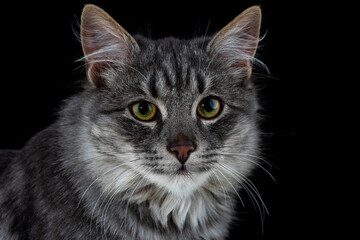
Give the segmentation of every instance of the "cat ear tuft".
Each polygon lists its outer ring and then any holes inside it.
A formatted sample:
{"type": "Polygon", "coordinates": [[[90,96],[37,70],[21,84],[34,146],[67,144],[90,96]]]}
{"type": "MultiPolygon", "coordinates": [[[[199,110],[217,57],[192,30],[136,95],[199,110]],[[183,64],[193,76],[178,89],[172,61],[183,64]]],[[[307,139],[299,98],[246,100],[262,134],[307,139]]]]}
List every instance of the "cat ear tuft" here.
{"type": "Polygon", "coordinates": [[[226,66],[229,67],[237,73],[244,77],[249,78],[251,74],[255,54],[258,46],[261,20],[261,10],[259,6],[254,6],[247,9],[238,16],[215,35],[209,43],[207,47],[207,51],[212,52],[214,56],[219,57],[226,66]]]}
{"type": "Polygon", "coordinates": [[[102,71],[107,67],[112,65],[125,66],[130,60],[131,55],[134,50],[138,50],[139,48],[136,42],[130,34],[116,22],[113,18],[100,8],[91,4],[89,4],[84,7],[81,18],[81,42],[84,54],[84,58],[86,62],[86,68],[88,80],[98,86],[103,84],[101,76],[102,71]]]}

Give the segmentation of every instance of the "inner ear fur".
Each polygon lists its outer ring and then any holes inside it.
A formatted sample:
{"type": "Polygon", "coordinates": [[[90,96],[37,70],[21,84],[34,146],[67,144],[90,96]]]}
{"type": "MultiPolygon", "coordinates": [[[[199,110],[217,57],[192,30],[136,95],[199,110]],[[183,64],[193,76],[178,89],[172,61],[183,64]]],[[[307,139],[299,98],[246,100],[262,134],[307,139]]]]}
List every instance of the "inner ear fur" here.
{"type": "Polygon", "coordinates": [[[250,79],[254,57],[258,46],[261,21],[261,10],[259,6],[254,6],[245,10],[215,35],[207,46],[207,51],[211,52],[221,59],[223,63],[234,71],[244,75],[250,79]]]}
{"type": "Polygon", "coordinates": [[[131,55],[134,50],[138,50],[138,45],[131,35],[122,27],[108,14],[103,10],[95,5],[89,4],[84,7],[81,18],[81,42],[84,54],[85,61],[88,80],[96,85],[100,85],[104,84],[103,79],[101,79],[101,72],[107,67],[112,64],[116,64],[118,66],[126,66],[130,60],[131,55]]]}

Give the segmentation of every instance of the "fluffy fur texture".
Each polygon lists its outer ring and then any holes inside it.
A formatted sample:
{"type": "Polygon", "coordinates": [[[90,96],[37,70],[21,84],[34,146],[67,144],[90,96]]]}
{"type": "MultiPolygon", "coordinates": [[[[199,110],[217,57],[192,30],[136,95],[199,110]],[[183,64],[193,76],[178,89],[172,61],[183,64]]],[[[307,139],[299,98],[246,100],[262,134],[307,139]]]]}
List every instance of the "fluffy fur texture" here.
{"type": "Polygon", "coordinates": [[[88,79],[83,92],[67,100],[55,123],[32,138],[21,151],[0,151],[0,157],[3,168],[0,173],[0,239],[193,239],[223,239],[227,236],[229,224],[234,220],[234,204],[241,198],[236,191],[243,187],[258,205],[259,209],[263,208],[259,194],[247,177],[253,168],[258,165],[258,153],[259,131],[257,125],[257,98],[250,76],[259,37],[260,19],[260,9],[256,7],[248,9],[212,38],[207,37],[189,40],[168,39],[150,40],[140,36],[133,37],[102,10],[92,5],[87,5],[82,14],[81,36],[88,79]],[[182,165],[168,148],[168,143],[183,135],[197,145],[185,163],[186,171],[178,172],[182,165]],[[147,122],[136,119],[129,108],[133,103],[144,100],[158,106],[157,120],[147,122]],[[222,111],[215,119],[202,119],[197,112],[197,107],[201,100],[209,96],[214,96],[221,100],[222,111]]]}

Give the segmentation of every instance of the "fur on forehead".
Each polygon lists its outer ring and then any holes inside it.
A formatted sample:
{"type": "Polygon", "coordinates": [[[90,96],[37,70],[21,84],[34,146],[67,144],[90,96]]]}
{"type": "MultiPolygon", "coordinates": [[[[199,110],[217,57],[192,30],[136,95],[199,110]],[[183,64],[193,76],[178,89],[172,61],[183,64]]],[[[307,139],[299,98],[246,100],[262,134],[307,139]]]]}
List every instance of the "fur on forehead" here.
{"type": "Polygon", "coordinates": [[[156,98],[160,96],[166,96],[170,94],[171,96],[191,94],[202,92],[205,86],[205,75],[204,75],[206,64],[201,62],[204,61],[204,54],[205,50],[201,48],[202,43],[206,43],[210,40],[206,38],[191,40],[181,40],[173,38],[168,38],[157,40],[150,40],[140,36],[134,36],[140,48],[140,54],[136,56],[131,64],[133,68],[137,69],[142,74],[138,73],[140,78],[144,80],[140,84],[143,90],[148,92],[152,96],[156,98]]]}
{"type": "Polygon", "coordinates": [[[236,74],[239,79],[249,79],[251,72],[253,62],[256,62],[255,53],[258,45],[261,16],[260,8],[256,6],[248,9],[237,17],[220,31],[210,40],[206,37],[191,41],[181,40],[169,38],[153,41],[139,37],[134,38],[112,18],[105,12],[101,9],[93,5],[87,5],[84,9],[81,20],[81,39],[86,63],[88,80],[96,87],[100,88],[107,85],[108,78],[102,76],[105,68],[114,67],[121,70],[125,68],[131,68],[144,76],[143,71],[150,67],[161,68],[168,68],[164,71],[167,84],[178,89],[185,85],[179,79],[191,82],[186,76],[190,74],[189,66],[196,67],[204,73],[207,73],[211,65],[214,65],[228,74],[236,74]],[[134,60],[140,60],[140,67],[134,67],[134,60]],[[147,66],[143,63],[152,63],[147,66]]]}

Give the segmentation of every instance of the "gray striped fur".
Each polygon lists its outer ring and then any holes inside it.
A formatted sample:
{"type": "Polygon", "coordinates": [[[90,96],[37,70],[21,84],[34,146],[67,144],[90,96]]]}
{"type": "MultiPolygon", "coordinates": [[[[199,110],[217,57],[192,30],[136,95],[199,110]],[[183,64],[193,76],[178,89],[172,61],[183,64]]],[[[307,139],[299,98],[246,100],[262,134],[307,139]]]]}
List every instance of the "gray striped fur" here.
{"type": "Polygon", "coordinates": [[[247,177],[258,162],[259,131],[257,124],[257,100],[250,74],[258,39],[260,11],[258,6],[248,10],[213,38],[205,37],[188,40],[170,38],[152,40],[139,36],[131,36],[100,9],[92,5],[87,5],[82,16],[82,39],[88,78],[83,91],[66,101],[56,122],[36,135],[19,151],[0,151],[1,166],[0,177],[0,239],[14,240],[19,239],[125,239],[157,240],[186,239],[224,239],[228,234],[230,223],[236,219],[235,203],[242,197],[237,192],[243,187],[247,188],[257,202],[257,191],[247,177]],[[185,135],[197,144],[186,163],[187,174],[176,174],[180,164],[167,148],[168,142],[180,134],[185,135]],[[156,105],[160,114],[156,121],[142,122],[132,117],[130,105],[143,99],[156,105]],[[197,107],[201,100],[209,96],[219,97],[222,103],[221,115],[213,119],[202,119],[197,113],[197,107]],[[235,49],[239,50],[238,55],[228,54],[235,49]],[[255,31],[253,38],[245,38],[255,31]]]}

